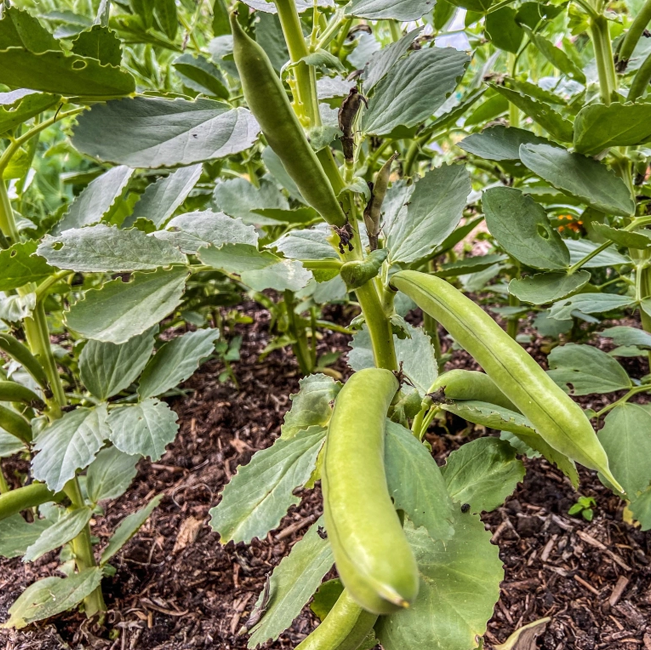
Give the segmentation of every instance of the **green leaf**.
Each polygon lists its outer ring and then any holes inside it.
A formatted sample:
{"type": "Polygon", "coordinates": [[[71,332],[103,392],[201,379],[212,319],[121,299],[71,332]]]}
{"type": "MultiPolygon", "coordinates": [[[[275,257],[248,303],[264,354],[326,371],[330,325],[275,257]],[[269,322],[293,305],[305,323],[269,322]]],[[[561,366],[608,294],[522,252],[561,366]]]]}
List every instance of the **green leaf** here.
{"type": "Polygon", "coordinates": [[[300,503],[300,499],[293,495],[294,490],[305,485],[314,470],[317,457],[325,438],[325,428],[318,426],[313,426],[289,439],[277,439],[272,446],[256,453],[248,465],[239,467],[237,473],[223,490],[220,504],[210,510],[212,528],[221,534],[221,543],[225,544],[230,541],[250,543],[252,538],[264,539],[268,531],[277,527],[290,506],[300,503]]]}
{"type": "Polygon", "coordinates": [[[37,518],[33,523],[27,523],[23,517],[18,513],[13,516],[3,519],[0,528],[0,557],[11,558],[24,555],[26,549],[35,542],[48,527],[52,525],[51,520],[37,518]]]}
{"type": "Polygon", "coordinates": [[[86,476],[86,490],[91,503],[97,503],[103,500],[119,498],[126,491],[137,473],[136,464],[140,460],[139,456],[125,454],[115,447],[111,446],[100,451],[95,459],[88,468],[86,476]]]}
{"type": "Polygon", "coordinates": [[[53,233],[57,234],[72,228],[79,228],[97,223],[103,219],[110,217],[117,207],[118,202],[123,199],[128,184],[135,171],[125,166],[119,166],[111,169],[92,181],[72,203],[61,221],[56,226],[53,233]]]}
{"type": "Polygon", "coordinates": [[[123,519],[101,555],[100,565],[103,566],[133,537],[150,516],[154,509],[158,506],[164,495],[160,494],[152,499],[145,507],[127,516],[123,519]]]}
{"type": "Polygon", "coordinates": [[[162,30],[169,39],[173,41],[175,39],[178,29],[178,22],[176,4],[175,0],[153,0],[154,8],[154,12],[162,30]]]}
{"type": "Polygon", "coordinates": [[[347,9],[346,14],[355,16],[372,20],[393,19],[403,22],[413,21],[418,20],[433,9],[434,2],[431,0],[353,0],[352,4],[347,9]]]}
{"type": "Polygon", "coordinates": [[[35,116],[55,105],[59,100],[59,96],[57,95],[39,93],[28,89],[19,89],[13,91],[0,93],[0,134],[11,130],[35,116]]]}
{"type": "Polygon", "coordinates": [[[338,259],[337,253],[335,249],[327,240],[331,233],[329,228],[325,224],[321,224],[311,229],[299,230],[292,230],[282,236],[271,245],[289,259],[307,260],[338,259]]]}
{"type": "Polygon", "coordinates": [[[29,586],[13,604],[9,610],[10,618],[4,623],[0,627],[21,629],[34,622],[52,617],[72,608],[93,592],[100,585],[103,575],[101,567],[94,567],[71,575],[65,578],[51,577],[40,580],[29,586]]]}
{"type": "Polygon", "coordinates": [[[16,453],[27,450],[24,443],[13,435],[6,432],[0,428],[0,458],[4,458],[9,457],[16,453]]]}
{"type": "Polygon", "coordinates": [[[33,53],[22,47],[11,47],[0,52],[0,83],[13,87],[25,88],[69,96],[80,96],[92,98],[103,98],[128,95],[135,91],[135,82],[133,77],[119,68],[101,64],[98,60],[86,57],[67,55],[59,51],[48,51],[40,53],[33,53]]]}
{"type": "Polygon", "coordinates": [[[75,538],[82,530],[90,520],[93,513],[91,508],[84,507],[68,511],[66,515],[47,528],[43,532],[35,542],[27,548],[23,560],[32,562],[36,560],[46,553],[60,547],[75,538]]]}
{"type": "Polygon", "coordinates": [[[515,9],[506,6],[501,9],[488,13],[485,19],[485,29],[486,33],[497,49],[498,48],[513,53],[517,53],[524,37],[524,30],[516,20],[517,13],[515,9]]]}
{"type": "Polygon", "coordinates": [[[515,489],[518,483],[523,480],[525,473],[524,465],[517,459],[515,450],[508,442],[490,437],[475,440],[465,444],[450,454],[446,464],[441,470],[449,494],[456,502],[470,505],[473,512],[490,512],[503,504],[505,500],[515,489]]]}
{"type": "Polygon", "coordinates": [[[632,499],[629,507],[635,519],[640,522],[640,529],[643,531],[651,530],[651,488],[647,488],[639,497],[632,499]]]}
{"type": "Polygon", "coordinates": [[[83,57],[87,57],[99,60],[102,65],[120,66],[122,55],[122,45],[120,40],[114,31],[104,26],[96,24],[92,26],[89,30],[82,31],[73,41],[71,46],[72,52],[83,57]]]}
{"type": "Polygon", "coordinates": [[[11,291],[31,282],[37,283],[49,277],[55,271],[47,263],[44,258],[36,255],[37,243],[33,241],[13,244],[10,248],[0,251],[0,291],[11,291]]]}
{"type": "MultiPolygon", "coordinates": [[[[631,263],[631,259],[618,253],[613,246],[599,253],[583,264],[583,268],[597,268],[631,263]]],[[[572,265],[576,263],[600,246],[600,244],[586,239],[575,240],[571,239],[566,239],[565,241],[570,253],[572,265]]]]}
{"type": "MultiPolygon", "coordinates": [[[[401,339],[394,334],[394,343],[398,363],[402,365],[403,372],[422,396],[426,394],[438,375],[438,366],[430,337],[422,329],[403,322],[403,329],[407,334],[407,338],[401,339]]],[[[353,339],[350,344],[351,350],[348,355],[348,364],[355,371],[375,366],[370,336],[367,326],[365,325],[353,335],[353,339]]]]}
{"type": "Polygon", "coordinates": [[[452,165],[434,169],[415,184],[405,214],[404,209],[395,212],[392,218],[387,217],[383,226],[391,261],[410,263],[426,258],[448,237],[459,223],[471,189],[469,176],[464,166],[452,165]]]}
{"type": "Polygon", "coordinates": [[[603,330],[599,335],[606,338],[611,338],[617,346],[635,346],[647,349],[651,349],[651,334],[639,328],[624,326],[616,326],[603,330]]]}
{"type": "Polygon", "coordinates": [[[168,270],[160,269],[151,273],[136,273],[128,283],[118,279],[106,283],[99,289],[94,289],[86,292],[83,298],[73,305],[66,314],[66,322],[71,329],[88,338],[106,342],[123,343],[153,326],[167,316],[180,304],[184,290],[187,273],[185,269],[168,270]]]}
{"type": "Polygon", "coordinates": [[[563,50],[556,46],[537,32],[527,30],[531,39],[536,47],[553,66],[571,79],[576,81],[582,84],[586,84],[586,78],[583,72],[563,50]]]}
{"type": "Polygon", "coordinates": [[[647,461],[651,456],[651,413],[637,404],[625,403],[616,407],[606,416],[603,428],[598,433],[599,440],[607,453],[610,467],[613,474],[619,483],[623,486],[632,501],[639,492],[647,490],[651,481],[651,464],[647,461]]]}
{"type": "Polygon", "coordinates": [[[479,133],[472,134],[457,144],[462,150],[488,160],[501,161],[514,161],[519,160],[519,149],[521,144],[540,144],[549,143],[549,141],[526,130],[513,127],[507,127],[502,125],[490,126],[479,133]]]}
{"type": "Polygon", "coordinates": [[[72,141],[75,147],[81,152],[104,161],[144,168],[157,168],[191,164],[221,158],[244,151],[253,144],[260,130],[249,111],[242,108],[232,109],[226,104],[206,99],[191,101],[180,99],[170,100],[148,97],[137,97],[93,105],[92,109],[79,117],[72,141]]]}
{"type": "Polygon", "coordinates": [[[36,305],[36,294],[32,292],[25,295],[16,295],[6,296],[0,292],[0,319],[11,322],[17,322],[31,316],[36,305]]]}
{"type": "Polygon", "coordinates": [[[138,391],[141,399],[163,394],[167,391],[189,378],[204,360],[214,352],[215,341],[219,336],[219,330],[207,328],[184,334],[164,344],[157,352],[147,365],[140,380],[138,391]]]}
{"type": "Polygon", "coordinates": [[[80,376],[83,383],[94,396],[101,400],[106,400],[127,388],[134,382],[147,363],[153,351],[154,345],[154,337],[157,331],[157,327],[153,327],[121,344],[91,340],[86,343],[79,358],[80,376]]]}
{"type": "Polygon", "coordinates": [[[634,304],[634,300],[629,297],[612,294],[589,293],[575,295],[561,300],[555,303],[550,310],[550,317],[559,320],[566,320],[572,317],[573,312],[577,311],[586,314],[591,314],[595,313],[602,314],[628,307],[634,304]]]}
{"type": "Polygon", "coordinates": [[[446,540],[451,538],[454,533],[453,524],[453,505],[448,495],[441,471],[428,450],[409,430],[394,422],[387,420],[386,425],[385,452],[385,466],[388,488],[396,509],[403,510],[416,527],[424,526],[432,540],[446,540]]]}
{"type": "Polygon", "coordinates": [[[617,229],[603,223],[593,222],[592,227],[597,234],[604,238],[612,241],[619,246],[644,250],[651,247],[651,237],[646,229],[641,231],[631,232],[621,229],[617,229]]]}
{"type": "Polygon", "coordinates": [[[34,53],[40,53],[50,50],[60,50],[60,44],[41,24],[38,19],[34,17],[29,13],[11,5],[3,6],[2,19],[0,23],[0,50],[5,50],[10,47],[23,47],[34,53]]]}
{"type": "Polygon", "coordinates": [[[571,142],[573,135],[573,125],[548,105],[523,93],[498,85],[491,85],[492,88],[531,118],[541,126],[554,138],[563,142],[571,142]]]}
{"type": "Polygon", "coordinates": [[[111,411],[108,418],[108,425],[110,429],[109,438],[118,449],[127,454],[147,456],[154,461],[159,460],[165,452],[165,447],[175,439],[179,427],[176,413],[165,403],[154,398],[150,398],[133,405],[121,406],[111,411]]]}
{"type": "Polygon", "coordinates": [[[229,96],[229,92],[224,79],[218,67],[201,55],[195,57],[192,54],[186,53],[177,58],[172,64],[177,71],[184,85],[196,91],[209,96],[218,97],[228,100],[229,96]]]}
{"type": "Polygon", "coordinates": [[[384,78],[394,64],[405,55],[415,39],[421,32],[421,28],[416,28],[404,35],[397,41],[373,53],[369,59],[364,69],[363,82],[364,90],[367,92],[377,85],[380,80],[384,78]]]}
{"type": "Polygon", "coordinates": [[[298,291],[306,286],[312,278],[311,273],[305,269],[299,261],[281,259],[267,251],[259,252],[256,247],[245,244],[226,244],[219,248],[211,246],[200,248],[197,254],[202,262],[226,273],[233,273],[239,275],[242,281],[256,291],[267,289],[298,291]]]}
{"type": "Polygon", "coordinates": [[[570,343],[554,348],[548,357],[548,361],[550,369],[549,374],[555,382],[569,394],[577,396],[599,393],[606,393],[632,388],[632,382],[625,370],[614,358],[603,351],[593,346],[570,343]]]}
{"type": "Polygon", "coordinates": [[[538,432],[534,430],[530,422],[522,415],[499,406],[478,401],[469,400],[465,401],[442,405],[443,409],[471,422],[500,431],[507,431],[513,434],[530,448],[540,453],[550,462],[556,465],[565,475],[569,477],[574,486],[578,485],[579,477],[573,461],[563,454],[550,446],[538,432]]]}
{"type": "Polygon", "coordinates": [[[614,215],[629,216],[635,213],[635,204],[625,183],[604,165],[595,160],[576,153],[571,153],[564,149],[547,145],[521,145],[520,150],[520,159],[532,171],[555,187],[581,199],[596,209],[614,215]]]}
{"type": "Polygon", "coordinates": [[[205,211],[186,213],[173,218],[167,225],[165,231],[157,231],[153,236],[159,239],[163,239],[171,243],[186,254],[195,254],[201,248],[211,244],[217,247],[227,244],[246,244],[257,248],[258,242],[258,236],[254,227],[246,224],[240,219],[230,217],[222,213],[216,213],[209,210],[205,211]]]}
{"type": "Polygon", "coordinates": [[[588,283],[591,277],[591,273],[583,269],[572,275],[568,275],[561,273],[548,273],[538,274],[524,278],[511,280],[509,284],[509,293],[517,297],[520,301],[537,305],[553,302],[566,297],[578,291],[588,283]]]}
{"type": "Polygon", "coordinates": [[[39,452],[32,461],[32,470],[34,478],[45,482],[53,492],[60,492],[66,483],[75,476],[76,471],[85,469],[95,457],[110,433],[107,423],[107,412],[106,405],[100,405],[92,408],[78,407],[50,424],[37,436],[34,447],[39,452]]]}
{"type": "Polygon", "coordinates": [[[51,265],[61,269],[67,269],[79,272],[111,272],[116,273],[140,270],[153,270],[159,267],[177,264],[187,264],[187,258],[172,244],[161,239],[148,236],[138,229],[120,229],[102,224],[88,227],[68,229],[55,236],[46,236],[37,250],[51,265]]]}
{"type": "Polygon", "coordinates": [[[487,531],[478,516],[458,512],[454,524],[455,534],[452,540],[433,542],[423,527],[415,529],[411,522],[405,521],[405,531],[417,561],[420,575],[420,589],[417,599],[410,608],[379,619],[376,632],[385,650],[401,650],[424,647],[430,650],[468,650],[476,646],[477,639],[482,637],[499,596],[499,585],[504,575],[498,547],[490,543],[491,533],[487,531]]]}
{"type": "Polygon", "coordinates": [[[569,266],[570,260],[569,252],[562,238],[552,226],[543,208],[527,195],[514,188],[496,187],[485,191],[482,198],[487,227],[491,233],[508,253],[526,265],[542,269],[563,269],[569,266]]]}
{"type": "Polygon", "coordinates": [[[216,207],[232,217],[237,217],[248,223],[263,225],[267,224],[276,225],[277,221],[266,218],[257,211],[263,209],[275,208],[283,210],[289,210],[289,203],[277,186],[271,181],[262,179],[258,188],[244,178],[221,180],[216,186],[214,192],[214,200],[216,207]]]}
{"type": "MultiPolygon", "coordinates": [[[[321,537],[317,531],[324,525],[323,518],[319,518],[310,528],[301,540],[294,545],[290,553],[274,570],[271,576],[269,586],[269,598],[264,615],[258,624],[252,628],[247,648],[254,648],[276,638],[291,625],[320,584],[324,576],[333,565],[333,557],[329,542],[321,537]]],[[[259,597],[256,607],[263,606],[264,593],[259,597]]]]}
{"type": "Polygon", "coordinates": [[[290,410],[285,414],[283,424],[281,428],[281,436],[284,440],[293,438],[300,432],[313,426],[327,427],[332,413],[332,405],[343,384],[324,374],[314,374],[303,378],[299,382],[299,392],[291,395],[290,399],[292,403],[290,410]]]}
{"type": "Polygon", "coordinates": [[[388,135],[400,126],[410,128],[420,124],[435,113],[454,90],[461,79],[469,62],[469,57],[464,53],[451,48],[439,48],[433,47],[417,51],[393,65],[384,79],[377,84],[374,95],[369,101],[369,110],[365,113],[362,128],[366,133],[378,135],[388,135]]]}
{"type": "Polygon", "coordinates": [[[162,227],[187,198],[202,174],[202,164],[197,164],[179,169],[149,185],[137,203],[131,216],[126,219],[122,226],[131,226],[140,218],[148,219],[158,228],[162,227]]]}
{"type": "Polygon", "coordinates": [[[223,35],[230,34],[229,15],[228,9],[225,0],[215,0],[213,6],[212,30],[215,37],[223,35]]]}
{"type": "Polygon", "coordinates": [[[583,107],[577,115],[574,124],[574,147],[578,152],[591,155],[595,155],[610,147],[619,146],[633,146],[646,143],[651,141],[651,104],[647,103],[633,104],[614,103],[609,106],[601,104],[592,104],[583,107]]]}

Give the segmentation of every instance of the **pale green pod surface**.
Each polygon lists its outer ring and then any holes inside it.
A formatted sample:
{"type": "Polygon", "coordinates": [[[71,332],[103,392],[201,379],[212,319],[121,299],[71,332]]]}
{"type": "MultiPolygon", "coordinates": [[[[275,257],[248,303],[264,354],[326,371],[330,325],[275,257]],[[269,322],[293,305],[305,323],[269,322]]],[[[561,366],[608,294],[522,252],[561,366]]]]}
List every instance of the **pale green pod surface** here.
{"type": "Polygon", "coordinates": [[[392,284],[411,298],[421,309],[440,322],[459,344],[471,354],[500,389],[530,421],[535,429],[550,446],[586,467],[599,471],[619,490],[623,490],[611,473],[607,456],[583,410],[558,386],[526,351],[515,341],[482,309],[443,279],[415,271],[401,271],[392,277],[392,284]]]}
{"type": "Polygon", "coordinates": [[[417,565],[388,492],[384,464],[385,421],[388,409],[398,388],[398,382],[392,372],[384,369],[369,368],[355,373],[348,381],[337,397],[326,440],[322,482],[326,528],[340,578],[353,599],[366,610],[375,614],[389,614],[409,605],[417,597],[419,582],[417,565]]]}
{"type": "Polygon", "coordinates": [[[294,112],[281,82],[263,48],[246,34],[239,23],[235,14],[231,14],[230,22],[233,36],[233,57],[239,73],[245,99],[252,113],[258,122],[270,146],[280,159],[287,172],[297,185],[305,201],[317,211],[328,223],[341,226],[346,222],[346,217],[336,197],[331,185],[294,112]]]}
{"type": "Polygon", "coordinates": [[[485,373],[460,369],[453,369],[439,376],[433,387],[435,391],[442,388],[447,399],[467,401],[472,400],[494,404],[518,412],[517,408],[498,387],[492,379],[485,373]]]}
{"type": "Polygon", "coordinates": [[[357,650],[373,628],[378,616],[366,611],[359,606],[345,589],[339,597],[335,604],[321,624],[302,642],[294,650],[357,650]]]}

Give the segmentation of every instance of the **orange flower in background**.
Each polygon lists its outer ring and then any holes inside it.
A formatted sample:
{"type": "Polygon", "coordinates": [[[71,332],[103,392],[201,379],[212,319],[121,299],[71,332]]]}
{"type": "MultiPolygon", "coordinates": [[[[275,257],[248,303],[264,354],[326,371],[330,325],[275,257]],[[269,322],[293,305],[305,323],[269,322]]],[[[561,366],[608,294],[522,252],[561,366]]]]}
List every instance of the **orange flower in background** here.
{"type": "Polygon", "coordinates": [[[559,215],[559,221],[564,220],[570,221],[569,223],[563,224],[558,226],[558,231],[561,232],[566,228],[578,233],[582,231],[583,223],[581,220],[577,219],[572,215],[559,215]]]}

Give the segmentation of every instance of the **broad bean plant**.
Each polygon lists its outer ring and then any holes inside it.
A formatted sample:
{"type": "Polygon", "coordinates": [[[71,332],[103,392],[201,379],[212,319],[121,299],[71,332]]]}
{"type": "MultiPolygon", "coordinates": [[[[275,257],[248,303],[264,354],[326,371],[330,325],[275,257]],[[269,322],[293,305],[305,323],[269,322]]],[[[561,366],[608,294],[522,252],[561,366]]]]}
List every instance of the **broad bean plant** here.
{"type": "Polygon", "coordinates": [[[299,645],[302,650],[360,648],[469,650],[478,646],[499,595],[502,565],[478,514],[499,507],[526,473],[520,455],[545,457],[578,486],[578,462],[628,502],[627,515],[651,529],[651,468],[639,448],[650,449],[651,412],[632,398],[649,390],[648,377],[630,378],[616,356],[648,355],[651,347],[651,283],[646,141],[651,141],[651,47],[643,35],[651,15],[651,1],[607,6],[600,0],[541,2],[474,0],[351,0],[214,2],[209,16],[202,2],[130,2],[89,4],[3,6],[0,24],[0,99],[0,233],[0,348],[8,361],[0,387],[1,456],[20,454],[31,462],[23,487],[0,484],[0,553],[32,560],[60,546],[64,576],[37,581],[15,602],[5,626],[21,627],[80,604],[89,616],[104,610],[100,584],[116,551],[143,525],[160,496],[123,521],[97,559],[88,524],[103,502],[128,490],[139,457],[159,458],[177,433],[176,417],[161,397],[189,376],[219,343],[227,359],[229,344],[218,340],[221,311],[249,296],[272,311],[279,336],[269,347],[292,346],[304,377],[275,443],[238,470],[211,514],[223,544],[264,538],[299,500],[294,491],[322,485],[324,513],[272,573],[247,626],[250,648],[278,638],[309,601],[323,623],[299,645]],[[429,426],[447,412],[501,433],[464,444],[439,468],[425,437],[429,426]],[[344,384],[316,353],[317,331],[324,327],[354,334],[347,360],[353,374],[344,384]],[[547,373],[523,348],[522,318],[533,312],[534,326],[552,346],[547,373]],[[599,330],[617,346],[611,354],[582,342],[605,317],[638,316],[642,324],[599,330]],[[442,330],[475,359],[484,372],[445,370],[442,330]],[[357,303],[360,314],[345,328],[322,319],[321,306],[346,301],[357,303]],[[583,410],[569,395],[624,393],[599,411],[583,410]],[[505,330],[477,302],[481,293],[507,323],[505,330]],[[420,327],[409,314],[418,306],[424,316],[420,327]],[[183,321],[198,329],[178,335],[183,321]],[[322,582],[334,565],[339,578],[322,582]]]}

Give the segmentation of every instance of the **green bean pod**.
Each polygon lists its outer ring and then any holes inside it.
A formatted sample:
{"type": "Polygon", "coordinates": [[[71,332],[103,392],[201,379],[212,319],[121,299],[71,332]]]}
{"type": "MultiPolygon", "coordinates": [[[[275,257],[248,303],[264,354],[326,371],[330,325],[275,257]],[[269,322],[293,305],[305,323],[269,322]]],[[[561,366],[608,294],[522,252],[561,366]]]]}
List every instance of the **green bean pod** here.
{"type": "Polygon", "coordinates": [[[473,400],[498,405],[513,411],[518,411],[517,407],[504,394],[487,374],[475,371],[470,371],[462,369],[454,369],[440,375],[433,386],[434,391],[442,389],[447,399],[463,401],[473,400]]]}
{"type": "Polygon", "coordinates": [[[9,334],[4,333],[0,333],[0,349],[19,363],[25,368],[38,384],[42,388],[47,388],[48,384],[47,378],[43,367],[29,349],[29,348],[9,334]]]}
{"type": "Polygon", "coordinates": [[[232,13],[230,19],[233,38],[233,55],[239,73],[245,99],[252,113],[260,125],[269,145],[281,160],[287,172],[296,184],[306,202],[312,207],[331,225],[343,226],[347,219],[320,162],[308,141],[301,125],[292,108],[284,88],[264,49],[246,34],[237,20],[236,14],[232,13]]]}
{"type": "Polygon", "coordinates": [[[41,409],[45,408],[45,405],[37,394],[27,387],[12,381],[0,381],[0,402],[19,402],[35,408],[41,409]]]}
{"type": "Polygon", "coordinates": [[[347,382],[337,397],[326,440],[322,480],[326,528],[340,578],[353,599],[366,611],[376,614],[389,614],[408,606],[417,596],[419,584],[417,565],[389,495],[384,466],[384,438],[387,411],[398,388],[398,382],[392,372],[384,369],[368,368],[355,373],[347,382]]]}
{"type": "Polygon", "coordinates": [[[415,271],[400,271],[391,278],[392,285],[414,300],[421,309],[441,323],[458,343],[471,354],[504,394],[531,423],[544,440],[556,450],[589,468],[599,471],[619,490],[623,490],[610,471],[608,458],[591,425],[580,406],[564,393],[530,355],[515,341],[482,309],[443,279],[415,271]]]}
{"type": "Polygon", "coordinates": [[[19,414],[0,404],[0,428],[13,435],[26,443],[30,443],[32,439],[32,430],[29,421],[19,414]]]}
{"type": "Polygon", "coordinates": [[[387,249],[378,249],[371,252],[364,261],[356,260],[344,263],[340,269],[340,274],[346,285],[348,290],[352,291],[362,286],[378,275],[383,263],[387,259],[388,253],[387,249]]]}
{"type": "Polygon", "coordinates": [[[32,484],[13,490],[8,491],[0,496],[0,521],[20,512],[25,509],[37,506],[50,501],[58,500],[54,493],[48,489],[44,483],[32,483],[32,484]]]}
{"type": "Polygon", "coordinates": [[[320,625],[302,642],[294,650],[357,650],[373,628],[378,616],[366,611],[359,606],[345,589],[341,594],[332,608],[320,625]]]}

